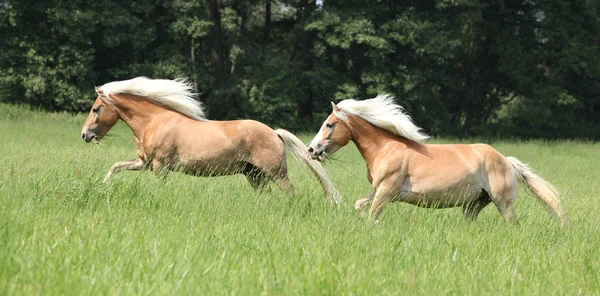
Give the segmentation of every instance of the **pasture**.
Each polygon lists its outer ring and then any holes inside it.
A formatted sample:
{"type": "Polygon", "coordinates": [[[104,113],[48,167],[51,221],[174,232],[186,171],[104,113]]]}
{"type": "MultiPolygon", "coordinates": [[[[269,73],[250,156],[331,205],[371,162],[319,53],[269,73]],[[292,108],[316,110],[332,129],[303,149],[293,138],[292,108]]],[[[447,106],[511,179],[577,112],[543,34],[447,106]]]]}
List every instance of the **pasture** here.
{"type": "MultiPolygon", "coordinates": [[[[600,144],[587,142],[495,141],[490,143],[503,154],[517,157],[558,188],[570,225],[563,231],[533,197],[521,190],[516,208],[519,224],[506,224],[493,204],[485,208],[475,223],[463,219],[461,209],[426,209],[395,202],[384,209],[379,224],[369,223],[354,210],[354,201],[370,192],[364,162],[352,144],[336,153],[337,160],[324,165],[344,198],[340,208],[324,202],[321,188],[308,170],[289,157],[290,177],[296,188],[296,194],[283,193],[273,185],[265,192],[255,192],[243,176],[198,178],[172,172],[163,182],[149,172],[120,172],[107,184],[100,183],[113,162],[136,158],[131,132],[122,122],[114,127],[100,145],[90,145],[81,140],[80,133],[85,117],[32,111],[19,107],[0,105],[0,295],[174,294],[195,295],[297,295],[327,295],[452,294],[469,295],[498,294],[503,295],[600,294],[600,207],[598,196],[600,192],[600,144]]],[[[306,143],[313,135],[305,134],[301,137],[306,143]]],[[[429,142],[450,142],[441,138],[429,142]]]]}

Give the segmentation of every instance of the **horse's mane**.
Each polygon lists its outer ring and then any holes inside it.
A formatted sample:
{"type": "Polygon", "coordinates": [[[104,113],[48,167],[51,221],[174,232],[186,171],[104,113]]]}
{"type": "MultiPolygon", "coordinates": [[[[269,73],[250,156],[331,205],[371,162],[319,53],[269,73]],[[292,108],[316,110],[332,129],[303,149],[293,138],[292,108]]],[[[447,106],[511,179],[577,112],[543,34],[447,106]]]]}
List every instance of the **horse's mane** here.
{"type": "Polygon", "coordinates": [[[138,77],[128,80],[116,81],[105,84],[97,89],[97,92],[102,93],[101,97],[109,98],[108,94],[122,94],[126,93],[145,97],[162,105],[179,112],[191,118],[202,121],[206,120],[202,104],[194,98],[198,95],[193,90],[193,86],[185,79],[179,78],[174,80],[158,79],[151,79],[144,77],[138,77]]]}
{"type": "Polygon", "coordinates": [[[341,112],[334,110],[335,115],[343,121],[347,121],[349,114],[355,115],[378,127],[386,130],[402,137],[419,142],[428,138],[428,136],[422,133],[420,128],[413,123],[409,115],[406,114],[403,108],[395,103],[393,95],[385,94],[381,94],[374,98],[360,101],[350,99],[341,101],[336,105],[344,111],[341,112]]]}

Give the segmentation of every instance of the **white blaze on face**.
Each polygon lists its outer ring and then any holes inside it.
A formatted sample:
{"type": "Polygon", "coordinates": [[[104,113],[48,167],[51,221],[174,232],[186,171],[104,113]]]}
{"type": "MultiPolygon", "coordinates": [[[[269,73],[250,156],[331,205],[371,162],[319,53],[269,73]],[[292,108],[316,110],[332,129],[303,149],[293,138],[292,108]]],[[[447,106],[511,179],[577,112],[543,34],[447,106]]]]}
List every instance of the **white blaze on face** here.
{"type": "Polygon", "coordinates": [[[319,152],[317,148],[317,146],[323,139],[323,129],[326,123],[329,121],[330,117],[328,117],[323,123],[319,131],[316,135],[311,142],[312,143],[308,146],[311,148],[316,152],[319,152]]]}

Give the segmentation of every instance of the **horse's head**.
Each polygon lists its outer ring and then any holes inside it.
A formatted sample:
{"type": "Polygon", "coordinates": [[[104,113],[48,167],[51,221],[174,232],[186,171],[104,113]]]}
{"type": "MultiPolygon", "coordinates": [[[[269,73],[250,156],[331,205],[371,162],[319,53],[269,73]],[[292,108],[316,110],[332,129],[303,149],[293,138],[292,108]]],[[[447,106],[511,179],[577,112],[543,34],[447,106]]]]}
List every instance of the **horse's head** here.
{"type": "Polygon", "coordinates": [[[322,125],[320,130],[314,138],[309,146],[308,151],[312,158],[320,161],[324,161],[327,154],[332,154],[347,144],[351,139],[352,135],[347,123],[341,120],[335,113],[345,112],[333,103],[332,102],[333,111],[322,125]]]}
{"type": "Polygon", "coordinates": [[[82,129],[82,139],[87,142],[89,142],[93,139],[100,139],[115,125],[119,118],[119,116],[116,107],[112,104],[107,104],[104,100],[109,100],[102,91],[97,88],[96,89],[98,96],[91,109],[88,117],[82,129]]]}

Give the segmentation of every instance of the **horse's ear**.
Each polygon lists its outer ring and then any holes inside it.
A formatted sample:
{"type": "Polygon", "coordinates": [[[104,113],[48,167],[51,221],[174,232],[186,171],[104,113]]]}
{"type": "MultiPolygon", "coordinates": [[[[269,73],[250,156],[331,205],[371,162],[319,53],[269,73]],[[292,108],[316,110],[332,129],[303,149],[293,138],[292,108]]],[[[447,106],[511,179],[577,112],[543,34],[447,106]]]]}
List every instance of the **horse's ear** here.
{"type": "Polygon", "coordinates": [[[99,87],[95,87],[95,91],[101,99],[107,99],[107,97],[103,90],[102,91],[99,87]]]}
{"type": "Polygon", "coordinates": [[[95,87],[95,92],[100,96],[104,96],[104,92],[98,87],[95,87]]]}
{"type": "Polygon", "coordinates": [[[342,110],[342,109],[338,107],[335,103],[331,102],[332,107],[334,111],[338,111],[338,112],[342,110]]]}

